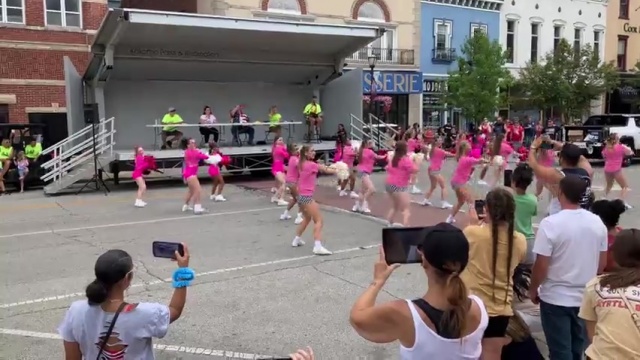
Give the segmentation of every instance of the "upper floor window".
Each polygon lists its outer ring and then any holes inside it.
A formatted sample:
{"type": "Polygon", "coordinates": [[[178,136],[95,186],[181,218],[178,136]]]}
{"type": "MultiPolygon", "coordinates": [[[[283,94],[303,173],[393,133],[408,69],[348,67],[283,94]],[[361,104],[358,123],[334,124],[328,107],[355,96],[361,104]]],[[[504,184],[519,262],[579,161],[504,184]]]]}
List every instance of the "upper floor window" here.
{"type": "Polygon", "coordinates": [[[595,57],[599,59],[600,57],[601,47],[602,35],[602,31],[598,30],[594,30],[593,51],[595,57]]]}
{"type": "Polygon", "coordinates": [[[484,24],[472,23],[471,26],[471,31],[470,36],[473,36],[477,34],[478,33],[484,33],[486,36],[488,33],[488,25],[484,24]]]}
{"type": "Polygon", "coordinates": [[[300,4],[298,0],[268,0],[267,11],[272,12],[287,14],[298,15],[302,15],[302,10],[300,4]]]}
{"type": "Polygon", "coordinates": [[[386,22],[384,11],[378,4],[372,1],[367,1],[360,6],[357,13],[357,19],[360,20],[371,21],[386,22]]]}
{"type": "Polygon", "coordinates": [[[530,57],[530,62],[533,63],[537,63],[539,55],[539,42],[540,24],[538,23],[532,23],[531,26],[531,34],[530,57]]]}
{"type": "Polygon", "coordinates": [[[630,0],[620,0],[619,13],[619,18],[624,19],[629,19],[629,4],[630,0]]]}
{"type": "Polygon", "coordinates": [[[81,27],[81,0],[45,0],[46,8],[46,25],[52,25],[70,27],[81,27]]]}
{"type": "Polygon", "coordinates": [[[575,28],[574,31],[574,37],[573,46],[574,50],[576,53],[579,52],[582,46],[582,37],[583,29],[579,28],[575,28]]]}
{"type": "Polygon", "coordinates": [[[507,63],[513,64],[515,60],[516,32],[517,20],[507,20],[506,44],[507,58],[507,63]]]}
{"type": "Polygon", "coordinates": [[[558,47],[563,35],[563,26],[559,25],[555,25],[554,28],[553,48],[554,52],[558,47]]]}
{"type": "MultiPolygon", "coordinates": [[[[375,40],[357,54],[359,59],[369,56],[376,56],[381,63],[397,62],[398,53],[395,50],[395,42],[396,42],[394,29],[386,28],[386,32],[379,38],[375,40]],[[365,55],[365,50],[367,56],[363,56],[365,55]]],[[[387,23],[387,14],[378,2],[370,1],[366,1],[357,9],[356,16],[356,20],[367,22],[380,23],[387,23]]]]}
{"type": "Polygon", "coordinates": [[[9,23],[24,24],[24,0],[0,0],[0,23],[9,23]]]}
{"type": "Polygon", "coordinates": [[[628,37],[626,36],[618,36],[617,53],[617,59],[616,63],[618,69],[622,71],[626,71],[627,67],[627,57],[628,37]]]}

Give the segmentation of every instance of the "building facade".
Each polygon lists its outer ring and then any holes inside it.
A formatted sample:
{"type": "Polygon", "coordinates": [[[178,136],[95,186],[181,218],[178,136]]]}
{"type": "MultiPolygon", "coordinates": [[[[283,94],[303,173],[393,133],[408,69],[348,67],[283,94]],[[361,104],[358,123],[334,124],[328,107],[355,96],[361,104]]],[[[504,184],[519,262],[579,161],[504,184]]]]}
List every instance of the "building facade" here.
{"type": "Polygon", "coordinates": [[[363,82],[363,102],[365,102],[363,118],[367,118],[369,109],[385,121],[405,126],[410,123],[419,121],[420,113],[420,95],[406,80],[414,81],[417,76],[421,76],[418,53],[420,53],[420,0],[393,1],[389,0],[221,0],[196,0],[199,13],[248,18],[271,18],[295,21],[359,25],[373,25],[383,27],[387,30],[382,37],[347,59],[347,68],[361,66],[365,68],[363,82]],[[377,60],[373,77],[376,81],[376,106],[369,106],[368,102],[371,89],[371,74],[368,63],[369,56],[375,56],[377,60]]]}
{"type": "Polygon", "coordinates": [[[609,0],[607,16],[607,26],[605,50],[605,59],[615,64],[620,73],[621,84],[615,90],[605,96],[605,113],[640,113],[640,85],[632,80],[633,76],[638,77],[635,67],[640,60],[640,3],[627,0],[609,0]]]}
{"type": "Polygon", "coordinates": [[[45,123],[53,138],[64,138],[66,134],[66,115],[65,86],[63,66],[63,57],[68,56],[81,74],[89,62],[89,48],[93,35],[98,28],[107,9],[107,0],[0,0],[0,69],[0,122],[8,123],[45,123]]]}
{"type": "Polygon", "coordinates": [[[445,123],[452,123],[456,126],[461,126],[459,114],[446,104],[441,99],[448,73],[457,68],[457,57],[462,56],[461,49],[466,40],[477,31],[482,31],[492,40],[497,40],[500,33],[500,12],[503,0],[482,0],[474,1],[452,0],[424,0],[422,4],[422,10],[420,67],[423,74],[423,125],[435,127],[445,123]]]}
{"type": "MultiPolygon", "coordinates": [[[[604,59],[607,29],[607,0],[541,0],[537,1],[515,0],[511,1],[506,0],[501,12],[500,41],[509,54],[507,66],[515,77],[519,76],[519,71],[529,63],[542,60],[546,54],[554,50],[562,37],[575,46],[590,44],[600,57],[604,59]]],[[[528,116],[534,121],[540,119],[540,114],[538,110],[523,108],[501,109],[501,116],[518,117],[528,116]]],[[[602,103],[593,105],[592,112],[601,112],[602,103]]]]}

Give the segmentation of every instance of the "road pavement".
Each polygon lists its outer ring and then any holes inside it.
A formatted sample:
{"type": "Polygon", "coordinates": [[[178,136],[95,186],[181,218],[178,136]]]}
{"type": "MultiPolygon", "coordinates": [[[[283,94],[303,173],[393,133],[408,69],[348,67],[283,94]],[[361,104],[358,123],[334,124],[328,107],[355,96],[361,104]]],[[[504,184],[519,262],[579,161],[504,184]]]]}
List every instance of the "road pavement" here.
{"type": "MultiPolygon", "coordinates": [[[[251,359],[261,355],[282,356],[299,347],[311,345],[321,359],[397,359],[397,344],[373,345],[361,339],[348,325],[348,313],[353,302],[370,282],[383,222],[379,219],[389,202],[383,194],[376,194],[372,202],[373,217],[350,213],[352,200],[337,197],[331,177],[323,177],[316,199],[324,205],[326,246],[335,252],[334,256],[320,257],[311,254],[311,247],[291,248],[290,243],[294,233],[294,223],[277,220],[282,209],[268,203],[270,181],[240,178],[226,188],[227,203],[205,203],[209,213],[199,216],[179,212],[184,191],[183,184],[150,185],[147,209],[133,208],[134,188],[125,184],[108,196],[98,193],[45,198],[39,191],[0,197],[0,262],[4,275],[0,284],[0,337],[1,359],[47,360],[62,357],[62,344],[55,331],[71,301],[83,299],[84,288],[93,278],[93,267],[96,257],[107,249],[121,248],[133,255],[136,266],[134,286],[129,290],[129,302],[148,301],[167,303],[171,295],[170,277],[175,265],[168,261],[151,257],[152,241],[185,241],[192,251],[192,266],[199,274],[190,290],[184,316],[172,325],[166,337],[155,342],[157,359],[251,359]]],[[[379,301],[419,296],[427,287],[421,269],[416,265],[400,267],[393,275],[379,301]]],[[[448,212],[435,208],[413,205],[412,225],[430,225],[445,219],[448,212]]],[[[640,220],[634,210],[623,216],[622,226],[640,227],[640,220]]],[[[640,187],[639,168],[626,169],[634,189],[640,187]]],[[[373,175],[377,188],[382,189],[383,173],[373,175]]],[[[640,207],[639,194],[632,192],[629,201],[640,207]]],[[[465,214],[458,216],[458,224],[465,224],[465,214]]],[[[595,188],[604,184],[596,178],[595,188]]],[[[453,168],[449,161],[445,173],[453,168]]]]}

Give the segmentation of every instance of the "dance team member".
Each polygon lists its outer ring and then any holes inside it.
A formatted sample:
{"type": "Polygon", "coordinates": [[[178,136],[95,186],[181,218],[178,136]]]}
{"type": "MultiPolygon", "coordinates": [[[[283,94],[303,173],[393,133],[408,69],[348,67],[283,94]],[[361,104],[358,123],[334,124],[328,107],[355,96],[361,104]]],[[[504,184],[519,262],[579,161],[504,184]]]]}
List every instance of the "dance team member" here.
{"type": "Polygon", "coordinates": [[[290,157],[286,145],[281,136],[276,136],[272,149],[272,168],[271,170],[276,182],[275,186],[276,190],[275,194],[271,197],[271,202],[281,206],[286,206],[290,203],[284,200],[285,189],[285,161],[290,157]]]}
{"type": "Polygon", "coordinates": [[[305,244],[301,237],[311,221],[314,223],[313,231],[314,243],[313,253],[317,255],[331,255],[332,253],[323,246],[321,238],[323,223],[323,218],[318,205],[313,198],[316,186],[318,172],[330,174],[335,174],[334,170],[314,162],[315,156],[315,151],[311,145],[306,145],[301,148],[299,160],[297,168],[299,173],[297,202],[303,214],[303,220],[298,227],[296,231],[296,235],[292,243],[293,247],[301,246],[305,244]]]}
{"type": "MultiPolygon", "coordinates": [[[[225,184],[223,177],[220,171],[220,164],[209,164],[208,172],[212,180],[212,187],[211,191],[210,200],[217,202],[223,202],[227,201],[225,197],[222,194],[223,189],[225,184]]],[[[212,141],[209,145],[209,152],[210,156],[217,155],[222,156],[219,150],[218,144],[212,141]]]]}
{"type": "Polygon", "coordinates": [[[451,180],[451,186],[455,193],[457,198],[457,202],[452,208],[451,213],[446,220],[447,223],[454,223],[456,215],[465,203],[471,204],[473,200],[473,195],[468,187],[468,183],[475,166],[481,163],[486,163],[484,159],[479,159],[469,156],[470,150],[470,143],[463,141],[459,143],[456,152],[456,159],[458,163],[451,180]]]}
{"type": "MultiPolygon", "coordinates": [[[[341,122],[338,126],[338,129],[336,133],[336,141],[335,145],[336,147],[334,157],[334,163],[342,161],[344,148],[348,139],[347,138],[347,133],[344,126],[341,122]]],[[[342,191],[341,180],[337,178],[337,191],[340,192],[342,191]]]]}
{"type": "Polygon", "coordinates": [[[410,196],[408,192],[408,188],[411,176],[418,171],[418,167],[408,155],[407,143],[399,140],[396,144],[393,157],[386,167],[387,175],[385,184],[385,188],[392,201],[392,206],[387,215],[387,219],[389,226],[393,226],[396,213],[400,212],[402,216],[401,226],[409,226],[410,210],[410,196]]]}
{"type": "MultiPolygon", "coordinates": [[[[414,153],[422,151],[422,145],[418,139],[418,133],[415,127],[413,127],[405,133],[404,141],[406,142],[407,146],[407,152],[411,158],[414,153]]],[[[417,172],[411,175],[410,183],[411,189],[411,193],[418,194],[422,192],[417,186],[418,176],[417,172]]]]}
{"type": "Polygon", "coordinates": [[[353,147],[350,139],[347,139],[342,150],[342,154],[341,161],[345,163],[349,167],[350,171],[350,175],[348,179],[342,180],[340,183],[340,197],[349,195],[352,199],[358,199],[359,195],[354,191],[357,171],[354,167],[354,165],[357,153],[353,147]],[[346,189],[348,183],[349,187],[349,193],[346,189]]]}
{"type": "Polygon", "coordinates": [[[147,168],[147,165],[143,148],[137,145],[134,149],[135,158],[134,159],[134,170],[132,174],[132,178],[135,182],[138,188],[137,192],[137,196],[133,206],[140,208],[144,207],[148,204],[142,200],[144,195],[146,191],[146,183],[143,176],[144,172],[147,168]]]}
{"type": "Polygon", "coordinates": [[[208,155],[197,149],[196,142],[192,137],[187,142],[187,149],[185,150],[184,157],[183,178],[189,188],[185,197],[185,202],[182,208],[182,212],[193,210],[194,214],[201,214],[206,211],[201,204],[201,197],[202,189],[198,179],[198,170],[200,161],[208,159],[208,155]],[[193,207],[189,206],[193,203],[193,207]]]}
{"type": "MultiPolygon", "coordinates": [[[[556,161],[555,151],[552,149],[537,149],[536,151],[538,162],[541,166],[553,168],[556,161]]],[[[535,194],[538,199],[540,199],[545,186],[545,182],[540,179],[536,179],[536,192],[535,194]]]]}
{"type": "MultiPolygon", "coordinates": [[[[280,220],[287,220],[291,219],[290,212],[293,207],[297,204],[297,198],[299,194],[297,185],[299,178],[298,163],[299,165],[299,147],[292,145],[289,148],[290,155],[285,176],[285,183],[291,195],[291,198],[286,209],[280,217],[280,220]]],[[[299,208],[295,222],[296,225],[300,224],[303,220],[302,212],[299,208]]]]}
{"type": "Polygon", "coordinates": [[[620,199],[624,201],[627,209],[631,209],[633,207],[625,201],[628,188],[627,180],[622,171],[622,166],[625,157],[633,155],[633,150],[625,145],[620,143],[618,134],[611,134],[607,140],[605,147],[602,152],[602,155],[605,161],[604,169],[606,184],[604,196],[607,197],[615,181],[621,188],[620,195],[620,199]]]}
{"type": "Polygon", "coordinates": [[[357,157],[359,162],[357,168],[358,176],[361,180],[361,185],[359,197],[356,201],[352,211],[357,212],[361,212],[367,214],[371,213],[369,208],[368,201],[375,191],[374,185],[370,178],[371,173],[373,172],[374,164],[376,160],[385,158],[385,156],[377,155],[372,149],[374,143],[370,140],[364,140],[361,145],[357,157]]]}
{"type": "Polygon", "coordinates": [[[488,167],[485,167],[482,172],[478,184],[482,185],[490,185],[493,189],[502,179],[502,175],[508,163],[508,160],[515,151],[508,143],[504,141],[504,135],[500,134],[496,136],[491,145],[491,159],[490,163],[494,166],[494,179],[492,183],[488,184],[484,179],[487,173],[488,167]]]}
{"type": "Polygon", "coordinates": [[[455,155],[442,149],[443,139],[438,137],[432,145],[429,154],[430,161],[428,169],[428,174],[430,181],[430,189],[425,193],[425,197],[421,204],[425,206],[431,206],[433,205],[430,199],[437,186],[440,187],[441,203],[441,209],[450,209],[454,206],[445,200],[447,192],[446,190],[444,177],[442,176],[441,171],[443,165],[446,157],[454,157],[455,155]]]}

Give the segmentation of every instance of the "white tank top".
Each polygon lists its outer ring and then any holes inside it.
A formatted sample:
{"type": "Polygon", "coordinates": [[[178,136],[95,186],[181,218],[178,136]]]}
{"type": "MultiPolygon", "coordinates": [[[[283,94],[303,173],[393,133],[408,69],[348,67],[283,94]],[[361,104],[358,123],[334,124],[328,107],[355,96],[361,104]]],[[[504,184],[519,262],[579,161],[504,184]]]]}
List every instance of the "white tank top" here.
{"type": "Polygon", "coordinates": [[[469,298],[476,302],[481,310],[481,320],[477,329],[462,339],[447,339],[440,336],[433,330],[426,325],[422,319],[415,305],[411,300],[406,300],[412,315],[415,332],[415,343],[410,349],[400,345],[400,358],[403,360],[422,360],[427,359],[450,360],[476,360],[480,358],[482,349],[481,343],[484,332],[488,324],[488,316],[483,303],[478,297],[470,294],[469,298]]]}

